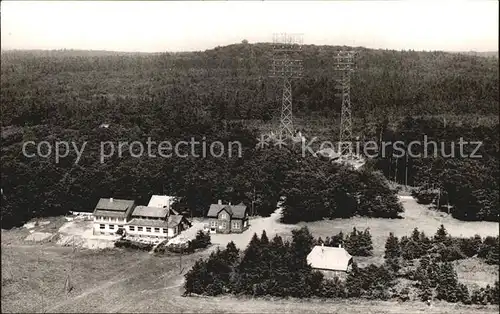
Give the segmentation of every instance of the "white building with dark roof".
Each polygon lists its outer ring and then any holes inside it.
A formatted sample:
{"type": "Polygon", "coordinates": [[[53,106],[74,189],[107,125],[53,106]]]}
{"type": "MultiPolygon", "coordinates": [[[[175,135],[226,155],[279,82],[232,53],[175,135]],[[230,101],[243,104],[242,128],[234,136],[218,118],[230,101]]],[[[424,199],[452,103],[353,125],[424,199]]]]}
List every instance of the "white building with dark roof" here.
{"type": "Polygon", "coordinates": [[[172,238],[178,235],[182,231],[190,227],[191,223],[182,215],[175,211],[171,207],[175,198],[170,196],[154,195],[147,206],[135,206],[135,201],[109,198],[108,200],[104,198],[100,199],[93,213],[94,219],[93,233],[96,235],[115,235],[118,229],[123,228],[125,235],[132,237],[140,237],[161,239],[162,238],[172,238]]]}
{"type": "Polygon", "coordinates": [[[115,199],[111,198],[101,198],[95,208],[93,214],[94,219],[93,228],[93,234],[108,235],[115,235],[117,230],[124,227],[127,223],[135,206],[135,202],[132,200],[115,199]]]}
{"type": "Polygon", "coordinates": [[[176,236],[181,232],[191,226],[190,222],[183,216],[178,214],[171,206],[175,200],[175,197],[163,195],[153,195],[150,200],[147,206],[136,206],[131,215],[131,219],[128,223],[126,229],[127,236],[135,237],[158,238],[172,238],[176,236]]]}

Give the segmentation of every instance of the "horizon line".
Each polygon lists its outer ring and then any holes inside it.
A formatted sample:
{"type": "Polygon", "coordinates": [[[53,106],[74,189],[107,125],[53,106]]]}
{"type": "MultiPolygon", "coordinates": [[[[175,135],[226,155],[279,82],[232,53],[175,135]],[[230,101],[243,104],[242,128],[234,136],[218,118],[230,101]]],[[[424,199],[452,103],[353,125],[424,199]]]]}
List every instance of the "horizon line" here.
{"type": "MultiPolygon", "coordinates": [[[[121,53],[157,54],[160,53],[173,53],[171,54],[181,53],[204,52],[210,50],[236,45],[245,45],[244,43],[239,42],[230,44],[213,46],[214,47],[201,50],[193,50],[171,51],[166,50],[160,51],[135,51],[117,50],[95,49],[69,48],[7,48],[1,47],[0,52],[15,51],[47,51],[45,52],[54,51],[79,51],[98,52],[121,53]]],[[[500,50],[460,50],[424,49],[416,50],[418,49],[405,49],[383,48],[375,48],[363,46],[343,45],[342,44],[336,45],[303,44],[302,46],[331,47],[345,47],[358,48],[372,50],[403,51],[426,52],[437,52],[460,53],[498,53],[500,50]]],[[[272,42],[256,42],[254,43],[247,43],[246,45],[256,45],[263,44],[272,45],[272,42]]]]}

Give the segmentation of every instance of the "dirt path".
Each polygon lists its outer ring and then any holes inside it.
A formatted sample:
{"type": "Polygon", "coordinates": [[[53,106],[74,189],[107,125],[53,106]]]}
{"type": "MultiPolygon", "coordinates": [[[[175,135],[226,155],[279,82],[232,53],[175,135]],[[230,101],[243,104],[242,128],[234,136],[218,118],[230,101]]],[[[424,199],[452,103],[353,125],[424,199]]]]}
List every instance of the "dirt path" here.
{"type": "Polygon", "coordinates": [[[133,264],[128,267],[129,272],[122,273],[117,275],[112,279],[107,281],[100,285],[88,289],[75,296],[69,296],[68,298],[46,310],[46,312],[58,312],[57,310],[62,307],[69,305],[80,299],[84,298],[92,294],[97,293],[106,289],[110,288],[115,285],[119,283],[123,282],[129,279],[128,273],[129,274],[133,273],[134,269],[147,260],[149,256],[145,256],[145,258],[133,264]]]}

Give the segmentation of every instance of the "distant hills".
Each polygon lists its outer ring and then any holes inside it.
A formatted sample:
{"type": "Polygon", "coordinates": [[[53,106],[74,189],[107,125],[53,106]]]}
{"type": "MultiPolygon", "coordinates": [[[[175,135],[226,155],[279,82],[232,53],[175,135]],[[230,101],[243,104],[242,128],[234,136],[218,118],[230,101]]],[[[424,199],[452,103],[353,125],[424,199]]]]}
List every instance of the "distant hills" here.
{"type": "MultiPolygon", "coordinates": [[[[2,49],[1,54],[8,53],[6,54],[13,53],[20,54],[26,53],[31,55],[44,56],[120,56],[143,55],[154,55],[163,53],[176,54],[185,54],[194,53],[197,51],[173,52],[129,52],[119,51],[97,50],[64,49],[2,49]]],[[[438,51],[441,52],[445,52],[474,56],[485,57],[499,57],[499,51],[438,51]]],[[[402,51],[406,50],[380,49],[369,49],[370,50],[381,50],[402,51]]],[[[224,47],[217,47],[204,50],[207,51],[223,48],[224,47]]],[[[330,46],[310,45],[308,46],[325,47],[332,47],[330,46]]],[[[354,49],[367,49],[369,48],[359,47],[354,47],[354,49]]],[[[420,52],[420,50],[413,50],[411,51],[420,52]]],[[[260,43],[250,45],[262,45],[260,43]]],[[[431,51],[422,51],[421,52],[433,52],[431,51]]]]}
{"type": "Polygon", "coordinates": [[[477,51],[460,51],[458,52],[452,52],[450,53],[455,53],[467,55],[485,57],[493,57],[498,58],[499,56],[499,52],[497,51],[475,52],[477,51]]]}

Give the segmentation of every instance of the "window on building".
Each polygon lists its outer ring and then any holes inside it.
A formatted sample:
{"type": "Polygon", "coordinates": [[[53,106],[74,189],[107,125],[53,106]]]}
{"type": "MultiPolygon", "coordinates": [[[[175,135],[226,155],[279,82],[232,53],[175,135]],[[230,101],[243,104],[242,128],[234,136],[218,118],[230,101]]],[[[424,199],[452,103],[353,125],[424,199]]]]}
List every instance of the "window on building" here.
{"type": "Polygon", "coordinates": [[[151,227],[146,227],[146,232],[151,232],[151,227]]]}
{"type": "Polygon", "coordinates": [[[217,226],[217,221],[213,221],[215,220],[211,221],[211,226],[212,228],[216,228],[217,226]]]}
{"type": "Polygon", "coordinates": [[[232,224],[232,228],[235,229],[239,229],[240,227],[240,222],[238,221],[233,221],[232,224]]]}
{"type": "Polygon", "coordinates": [[[154,232],[159,233],[160,232],[160,228],[154,228],[154,232]]]}
{"type": "Polygon", "coordinates": [[[123,228],[123,225],[118,225],[119,228],[123,228]]]}
{"type": "Polygon", "coordinates": [[[225,221],[221,222],[221,225],[223,229],[226,229],[227,227],[227,225],[225,221]]]}
{"type": "Polygon", "coordinates": [[[138,227],[138,231],[143,231],[143,227],[138,227]]]}
{"type": "Polygon", "coordinates": [[[221,212],[220,219],[227,219],[227,215],[224,211],[222,214],[221,212]]]}
{"type": "Polygon", "coordinates": [[[105,224],[100,224],[100,229],[105,229],[105,224]]]}
{"type": "Polygon", "coordinates": [[[135,231],[135,227],[133,226],[129,226],[129,230],[131,231],[135,231]]]}
{"type": "Polygon", "coordinates": [[[163,228],[163,233],[168,233],[168,230],[165,228],[163,228]]]}
{"type": "Polygon", "coordinates": [[[114,230],[114,225],[109,225],[109,229],[114,230]]]}

